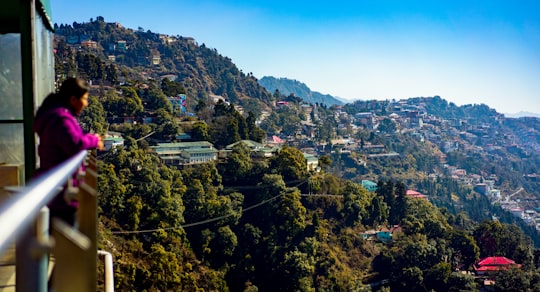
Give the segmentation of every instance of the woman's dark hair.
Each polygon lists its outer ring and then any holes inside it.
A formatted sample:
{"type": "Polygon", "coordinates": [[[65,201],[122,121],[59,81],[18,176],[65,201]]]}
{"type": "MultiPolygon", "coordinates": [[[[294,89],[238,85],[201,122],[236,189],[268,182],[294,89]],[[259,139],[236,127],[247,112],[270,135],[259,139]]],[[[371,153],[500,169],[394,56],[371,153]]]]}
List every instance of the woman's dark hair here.
{"type": "Polygon", "coordinates": [[[38,110],[37,115],[48,109],[56,107],[61,106],[69,108],[70,97],[74,96],[77,98],[82,98],[83,95],[88,92],[90,87],[87,82],[82,79],[78,78],[72,78],[72,77],[65,80],[61,85],[58,92],[49,94],[44,100],[42,104],[38,110]]]}

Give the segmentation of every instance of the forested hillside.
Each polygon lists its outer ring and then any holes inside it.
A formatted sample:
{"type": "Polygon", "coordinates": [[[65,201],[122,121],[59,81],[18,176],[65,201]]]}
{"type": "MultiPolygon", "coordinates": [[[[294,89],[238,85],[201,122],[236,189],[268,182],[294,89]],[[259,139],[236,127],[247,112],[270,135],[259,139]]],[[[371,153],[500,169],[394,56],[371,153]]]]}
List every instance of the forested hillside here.
{"type": "MultiPolygon", "coordinates": [[[[276,92],[268,93],[252,75],[241,72],[230,59],[188,37],[162,35],[148,31],[128,29],[99,17],[88,22],[56,25],[55,52],[58,81],[77,74],[93,83],[89,106],[80,119],[85,129],[104,134],[114,131],[122,136],[125,144],[98,154],[99,214],[100,248],[114,254],[115,288],[122,291],[480,291],[486,278],[474,274],[476,262],[481,258],[494,255],[507,257],[522,265],[491,275],[494,291],[538,291],[540,287],[537,252],[530,235],[536,230],[516,227],[514,219],[472,188],[446,174],[445,164],[451,163],[475,171],[496,154],[475,157],[457,148],[443,152],[438,144],[427,139],[444,139],[438,127],[443,122],[434,118],[424,139],[396,114],[390,118],[387,112],[396,110],[398,103],[372,101],[349,104],[341,108],[311,103],[276,92]],[[207,141],[221,151],[218,160],[181,167],[164,164],[151,146],[165,142],[177,142],[184,133],[189,133],[192,141],[207,141]],[[265,144],[269,137],[284,143],[258,156],[241,140],[249,140],[265,144]],[[366,112],[377,115],[377,127],[362,126],[358,130],[352,119],[366,112]],[[184,93],[191,100],[185,112],[176,111],[168,98],[184,93]],[[429,195],[429,199],[406,195],[412,188],[429,195]],[[317,168],[308,167],[307,154],[316,153],[317,168]],[[376,183],[373,189],[362,183],[365,179],[376,183]],[[287,106],[277,106],[275,102],[288,100],[287,106]],[[501,220],[485,220],[496,214],[501,220]]],[[[413,101],[426,104],[424,109],[455,119],[484,114],[479,120],[489,120],[497,115],[484,106],[456,108],[439,97],[413,101]]],[[[499,174],[503,182],[510,182],[525,165],[510,155],[508,161],[515,168],[506,175],[499,174]]],[[[531,126],[521,121],[500,122],[506,128],[528,130],[531,126]]],[[[537,155],[519,150],[529,162],[537,163],[537,155]]],[[[460,131],[452,129],[446,131],[460,137],[460,131]]],[[[507,155],[506,149],[501,147],[499,155],[507,155]]]]}
{"type": "MultiPolygon", "coordinates": [[[[208,48],[204,44],[198,45],[194,39],[189,37],[161,35],[150,31],[136,30],[125,28],[119,23],[106,22],[101,16],[82,24],[75,22],[71,25],[62,24],[54,26],[57,40],[57,57],[61,57],[56,67],[57,74],[71,75],[76,74],[93,80],[101,84],[109,85],[114,82],[128,79],[131,81],[160,80],[163,75],[173,75],[175,80],[186,88],[189,95],[200,99],[206,98],[211,94],[220,95],[232,102],[242,105],[247,97],[251,103],[254,99],[259,102],[269,102],[271,97],[265,89],[259,85],[251,73],[247,74],[238,69],[231,59],[219,54],[216,49],[208,48]],[[71,43],[87,49],[71,52],[68,48],[71,43]],[[114,72],[111,66],[116,67],[118,72],[114,72]],[[114,66],[108,60],[114,60],[114,66]]],[[[197,105],[196,100],[191,106],[197,105]]]]}

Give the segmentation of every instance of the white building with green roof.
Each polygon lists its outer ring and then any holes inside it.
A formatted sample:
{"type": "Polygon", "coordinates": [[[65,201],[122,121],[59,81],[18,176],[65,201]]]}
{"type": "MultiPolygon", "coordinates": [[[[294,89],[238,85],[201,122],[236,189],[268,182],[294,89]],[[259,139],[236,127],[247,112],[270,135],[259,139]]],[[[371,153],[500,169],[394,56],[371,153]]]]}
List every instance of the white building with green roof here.
{"type": "Polygon", "coordinates": [[[159,157],[164,164],[172,166],[184,166],[205,163],[217,160],[218,151],[210,142],[204,141],[200,141],[196,142],[188,142],[166,143],[161,143],[156,146],[151,146],[151,148],[159,157]]]}
{"type": "Polygon", "coordinates": [[[318,157],[314,156],[316,155],[305,153],[303,153],[304,158],[306,159],[307,167],[309,171],[314,171],[319,172],[320,170],[318,162],[318,157]]]}

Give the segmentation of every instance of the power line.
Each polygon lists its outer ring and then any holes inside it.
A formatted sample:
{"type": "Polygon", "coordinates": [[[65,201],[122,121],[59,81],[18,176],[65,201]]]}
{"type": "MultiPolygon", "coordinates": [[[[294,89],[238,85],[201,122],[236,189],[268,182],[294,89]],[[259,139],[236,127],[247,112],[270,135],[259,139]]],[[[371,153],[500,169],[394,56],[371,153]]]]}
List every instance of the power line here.
{"type": "MultiPolygon", "coordinates": [[[[173,227],[162,228],[152,229],[141,230],[123,231],[112,231],[111,234],[137,234],[154,232],[161,231],[167,231],[196,226],[225,219],[234,215],[233,213],[225,215],[197,222],[182,225],[173,227]]],[[[254,205],[244,208],[241,213],[254,209],[275,200],[281,196],[285,194],[279,194],[275,196],[268,199],[262,201],[254,205]]],[[[295,188],[306,182],[306,180],[293,187],[295,188]]]]}
{"type": "MultiPolygon", "coordinates": [[[[140,230],[128,231],[114,231],[110,233],[115,234],[133,234],[146,233],[160,231],[165,231],[178,229],[183,228],[191,227],[204,224],[221,220],[229,217],[235,214],[228,214],[221,216],[201,221],[182,225],[174,227],[163,228],[153,229],[140,230]]],[[[274,200],[283,195],[281,194],[273,197],[246,208],[242,209],[242,213],[255,208],[261,206],[274,200]]]]}
{"type": "Polygon", "coordinates": [[[148,134],[142,137],[135,140],[136,142],[137,140],[137,142],[150,136],[156,132],[154,131],[153,131],[148,134]]]}
{"type": "Polygon", "coordinates": [[[343,198],[343,195],[339,195],[325,194],[300,194],[301,196],[308,197],[330,197],[339,198],[343,198]]]}

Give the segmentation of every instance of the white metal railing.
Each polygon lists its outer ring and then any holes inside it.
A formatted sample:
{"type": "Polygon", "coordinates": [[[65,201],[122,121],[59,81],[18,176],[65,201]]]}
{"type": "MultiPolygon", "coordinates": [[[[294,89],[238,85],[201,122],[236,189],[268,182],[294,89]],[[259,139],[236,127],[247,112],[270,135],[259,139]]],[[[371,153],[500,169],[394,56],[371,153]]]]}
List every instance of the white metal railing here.
{"type": "Polygon", "coordinates": [[[12,197],[0,207],[0,254],[2,254],[13,239],[18,236],[33,223],[41,208],[47,205],[54,197],[58,192],[58,188],[62,187],[77,170],[87,155],[87,151],[80,151],[76,156],[55,168],[49,172],[30,182],[27,186],[20,189],[17,195],[12,197]]]}
{"type": "Polygon", "coordinates": [[[54,273],[51,281],[53,289],[58,292],[71,291],[77,286],[77,291],[97,291],[97,255],[104,256],[105,262],[104,291],[114,291],[112,256],[109,252],[97,251],[97,166],[94,152],[82,151],[77,155],[32,181],[28,185],[17,190],[17,194],[9,199],[0,209],[0,256],[4,253],[6,249],[15,239],[17,243],[16,248],[16,274],[25,276],[16,277],[16,291],[47,291],[48,275],[48,255],[51,250],[55,257],[54,273]],[[47,205],[65,185],[71,186],[72,177],[75,172],[84,177],[84,182],[76,188],[68,188],[68,192],[74,194],[79,202],[79,208],[77,214],[78,231],[57,218],[52,220],[53,226],[48,226],[47,205]],[[85,172],[80,172],[80,166],[84,161],[87,166],[85,172]],[[49,227],[52,231],[52,239],[48,239],[49,227]]]}
{"type": "Polygon", "coordinates": [[[98,254],[98,255],[104,257],[104,270],[105,274],[104,279],[104,291],[106,292],[110,292],[114,291],[114,278],[113,263],[112,254],[108,252],[100,250],[99,249],[98,254]]]}

